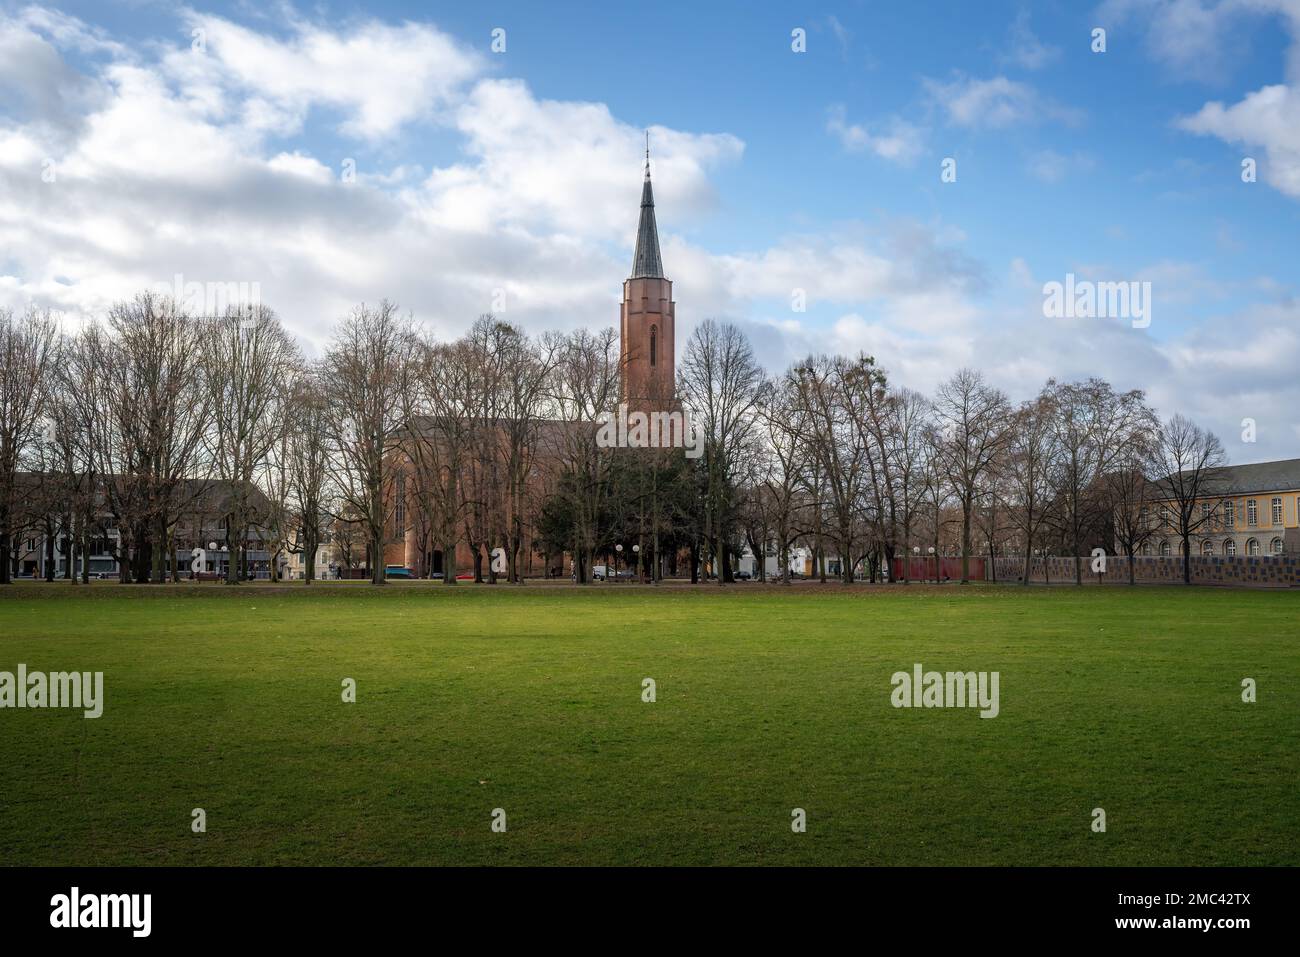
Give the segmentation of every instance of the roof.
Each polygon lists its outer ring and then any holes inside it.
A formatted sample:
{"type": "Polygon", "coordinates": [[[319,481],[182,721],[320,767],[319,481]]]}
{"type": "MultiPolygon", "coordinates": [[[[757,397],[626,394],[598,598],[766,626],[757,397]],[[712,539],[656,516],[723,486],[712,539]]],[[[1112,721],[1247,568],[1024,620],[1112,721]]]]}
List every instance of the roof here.
{"type": "Polygon", "coordinates": [[[647,159],[632,272],[630,278],[664,278],[662,262],[658,237],[648,159],[648,154],[647,159]]]}
{"type": "Polygon", "coordinates": [[[1283,491],[1300,489],[1300,458],[1227,466],[1219,470],[1223,484],[1234,493],[1241,493],[1283,491]]]}

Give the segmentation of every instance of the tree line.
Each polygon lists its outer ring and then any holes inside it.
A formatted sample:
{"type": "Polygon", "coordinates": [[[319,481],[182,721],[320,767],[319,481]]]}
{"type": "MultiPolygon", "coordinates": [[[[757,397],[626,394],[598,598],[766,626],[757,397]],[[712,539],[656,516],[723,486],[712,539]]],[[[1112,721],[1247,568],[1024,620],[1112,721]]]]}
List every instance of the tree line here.
{"type": "Polygon", "coordinates": [[[1095,546],[1135,556],[1161,531],[1181,540],[1188,581],[1192,535],[1218,519],[1224,449],[1216,436],[1178,414],[1163,422],[1140,390],[1118,391],[1102,379],[1046,383],[1034,397],[1016,404],[973,369],[958,369],[929,395],[897,385],[873,356],[810,355],[776,375],[766,373],[738,325],[707,319],[695,328],[680,353],[675,397],[703,434],[703,455],[689,460],[680,449],[608,448],[597,441],[598,427],[620,401],[620,345],[614,329],[530,334],[488,314],[457,339],[440,342],[391,302],[358,306],[337,323],[321,356],[310,360],[270,307],[234,304],[218,316],[192,316],[169,297],[146,292],[110,308],[103,319],[69,332],[49,310],[0,311],[0,583],[15,575],[23,534],[40,534],[52,576],[55,541],[61,541],[66,576],[95,547],[112,549],[123,582],[157,582],[183,575],[176,548],[202,543],[205,509],[219,509],[230,583],[241,579],[254,543],[266,550],[274,578],[280,556],[301,553],[310,582],[319,545],[331,544],[349,567],[361,561],[373,583],[385,581],[385,547],[409,540],[416,575],[429,575],[437,552],[446,584],[457,581],[459,551],[476,580],[520,582],[536,556],[550,573],[588,582],[602,557],[648,580],[680,576],[734,582],[741,553],[755,555],[757,577],[768,578],[767,557],[787,583],[796,548],[811,556],[814,577],[877,580],[908,577],[915,553],[960,555],[962,581],[970,577],[971,557],[1020,556],[1027,583],[1034,554],[1071,555],[1081,583],[1084,558],[1095,546]]]}

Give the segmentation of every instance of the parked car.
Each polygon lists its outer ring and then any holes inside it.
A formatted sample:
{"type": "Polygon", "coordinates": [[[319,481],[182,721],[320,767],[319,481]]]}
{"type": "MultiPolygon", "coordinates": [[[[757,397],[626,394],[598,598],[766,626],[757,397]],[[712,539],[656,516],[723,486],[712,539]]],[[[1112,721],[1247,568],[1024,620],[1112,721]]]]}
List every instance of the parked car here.
{"type": "Polygon", "coordinates": [[[602,581],[607,579],[608,575],[608,566],[604,565],[593,565],[591,572],[592,581],[602,581]]]}
{"type": "Polygon", "coordinates": [[[410,569],[402,566],[387,566],[385,572],[385,577],[392,579],[413,579],[414,576],[410,569]]]}

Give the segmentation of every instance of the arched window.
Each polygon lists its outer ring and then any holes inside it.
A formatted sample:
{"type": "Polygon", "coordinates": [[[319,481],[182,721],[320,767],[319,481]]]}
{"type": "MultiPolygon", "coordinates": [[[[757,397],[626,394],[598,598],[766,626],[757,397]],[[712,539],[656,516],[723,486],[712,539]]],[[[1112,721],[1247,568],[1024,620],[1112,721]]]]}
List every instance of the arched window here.
{"type": "Polygon", "coordinates": [[[650,365],[653,367],[657,365],[657,326],[652,325],[650,331],[650,365]]]}
{"type": "Polygon", "coordinates": [[[1213,546],[1211,541],[1207,540],[1202,542],[1201,547],[1201,555],[1207,557],[1211,556],[1213,552],[1213,546]]]}
{"type": "Polygon", "coordinates": [[[1260,549],[1259,540],[1252,538],[1247,541],[1246,547],[1248,556],[1258,556],[1260,553],[1260,549]]]}
{"type": "Polygon", "coordinates": [[[1270,545],[1270,553],[1275,556],[1279,556],[1283,554],[1283,539],[1279,537],[1272,538],[1270,545]]]}
{"type": "Polygon", "coordinates": [[[1152,547],[1150,542],[1146,542],[1142,545],[1141,554],[1144,556],[1150,556],[1152,553],[1152,547]]]}
{"type": "Polygon", "coordinates": [[[1172,551],[1170,543],[1167,541],[1162,541],[1159,547],[1161,557],[1162,556],[1170,556],[1172,551]]]}
{"type": "Polygon", "coordinates": [[[1224,542],[1224,555],[1228,557],[1235,557],[1236,553],[1236,545],[1234,540],[1229,539],[1224,542]]]}

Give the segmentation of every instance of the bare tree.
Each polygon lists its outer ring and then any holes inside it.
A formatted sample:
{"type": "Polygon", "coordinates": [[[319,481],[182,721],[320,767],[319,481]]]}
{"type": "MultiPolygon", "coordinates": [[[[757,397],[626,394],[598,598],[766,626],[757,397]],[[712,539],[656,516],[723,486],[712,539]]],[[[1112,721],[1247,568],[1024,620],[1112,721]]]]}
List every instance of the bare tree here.
{"type": "Polygon", "coordinates": [[[619,342],[613,327],[593,333],[584,329],[552,339],[551,350],[557,357],[550,398],[557,418],[567,424],[556,436],[555,448],[562,477],[556,488],[571,522],[573,539],[571,547],[575,579],[580,585],[589,582],[591,560],[599,541],[600,517],[607,505],[611,489],[609,469],[612,451],[597,444],[598,425],[606,416],[614,413],[618,397],[619,342]]]}
{"type": "Polygon", "coordinates": [[[792,368],[767,391],[760,408],[760,417],[763,424],[763,438],[769,450],[760,482],[766,497],[767,509],[780,563],[780,578],[783,584],[790,585],[790,548],[803,531],[799,523],[801,509],[802,475],[803,437],[800,426],[802,404],[798,374],[792,368]]]}
{"type": "Polygon", "coordinates": [[[1009,503],[1012,519],[1022,536],[1024,563],[1022,573],[1022,584],[1030,585],[1034,545],[1048,518],[1061,464],[1061,448],[1055,423],[1056,413],[1052,392],[1045,391],[1038,396],[1022,404],[1016,411],[1010,422],[1006,452],[1005,478],[1012,499],[1009,503]]]}
{"type": "Polygon", "coordinates": [[[908,389],[901,389],[892,394],[888,415],[889,420],[885,435],[890,447],[892,502],[903,556],[903,579],[905,584],[908,580],[913,535],[918,509],[924,493],[924,476],[927,451],[926,432],[930,425],[931,407],[929,400],[919,393],[908,389]]]}
{"type": "Polygon", "coordinates": [[[1074,559],[1076,584],[1081,584],[1085,528],[1099,523],[1105,518],[1106,506],[1100,483],[1113,458],[1142,419],[1143,393],[1135,390],[1120,395],[1104,380],[1091,378],[1081,382],[1063,384],[1050,379],[1045,390],[1051,395],[1055,413],[1053,419],[1061,460],[1058,471],[1057,508],[1064,539],[1074,559]]]}
{"type": "Polygon", "coordinates": [[[986,384],[980,372],[963,368],[939,387],[935,404],[939,440],[936,445],[939,466],[947,478],[962,510],[961,550],[963,583],[969,581],[969,562],[974,511],[982,493],[982,484],[1006,441],[1007,400],[1002,392],[986,384]]]}
{"type": "Polygon", "coordinates": [[[329,513],[329,446],[327,431],[330,421],[327,409],[328,400],[321,368],[313,365],[298,381],[290,402],[287,454],[288,462],[288,499],[296,527],[297,537],[296,545],[303,554],[305,583],[311,584],[317,577],[316,560],[320,545],[324,543],[329,513]]]}
{"type": "Polygon", "coordinates": [[[1135,584],[1136,556],[1155,533],[1156,527],[1151,518],[1151,509],[1159,495],[1151,477],[1159,470],[1160,433],[1158,420],[1150,410],[1150,427],[1136,429],[1113,459],[1103,481],[1104,493],[1111,516],[1116,541],[1127,557],[1129,585],[1135,584]]]}
{"type": "Polygon", "coordinates": [[[131,301],[116,304],[109,310],[107,334],[92,326],[83,333],[84,362],[93,372],[93,395],[98,399],[93,446],[106,502],[118,528],[118,557],[121,582],[164,582],[166,558],[176,561],[171,546],[176,523],[202,489],[206,470],[203,439],[208,423],[208,396],[202,377],[199,325],[170,299],[145,292],[131,301]]]}
{"type": "Polygon", "coordinates": [[[805,418],[805,449],[815,461],[828,497],[831,518],[830,535],[839,553],[841,582],[847,585],[853,583],[859,550],[866,536],[869,517],[866,501],[871,471],[870,452],[863,424],[866,393],[872,389],[873,363],[868,357],[859,356],[857,360],[822,356],[797,367],[800,400],[809,413],[805,418]]]}
{"type": "Polygon", "coordinates": [[[414,341],[409,321],[399,317],[396,306],[384,299],[377,307],[358,306],[341,323],[323,360],[323,371],[332,395],[325,408],[325,432],[329,447],[330,473],[341,499],[339,521],[361,525],[365,532],[372,584],[385,584],[385,543],[392,499],[393,456],[401,439],[402,413],[400,390],[405,379],[404,370],[413,357],[414,341]]]}
{"type": "Polygon", "coordinates": [[[217,474],[229,487],[230,514],[226,516],[227,584],[238,584],[247,546],[247,532],[250,522],[250,497],[256,476],[267,466],[268,457],[285,436],[289,395],[301,363],[300,354],[273,311],[263,306],[231,306],[225,315],[206,322],[202,339],[201,362],[213,422],[205,434],[209,453],[217,474]]]}
{"type": "Polygon", "coordinates": [[[1227,461],[1219,437],[1177,413],[1165,425],[1160,434],[1158,458],[1159,477],[1155,483],[1164,505],[1173,504],[1175,529],[1182,543],[1183,575],[1185,585],[1191,583],[1190,560],[1190,538],[1198,529],[1217,520],[1219,496],[1226,486],[1223,468],[1227,461]],[[1216,505],[1202,510],[1197,506],[1212,499],[1216,505]]]}
{"type": "Polygon", "coordinates": [[[9,556],[15,531],[13,524],[17,493],[17,477],[24,454],[39,437],[61,350],[58,323],[50,313],[31,307],[21,318],[15,318],[11,310],[0,310],[0,553],[5,557],[0,563],[0,585],[11,582],[9,556]]]}
{"type": "Polygon", "coordinates": [[[728,548],[734,522],[734,488],[742,450],[753,434],[757,417],[753,414],[761,398],[766,379],[743,332],[735,325],[707,319],[694,329],[678,372],[680,393],[704,437],[704,456],[707,473],[705,515],[705,538],[712,539],[720,586],[731,580],[728,548]]]}

